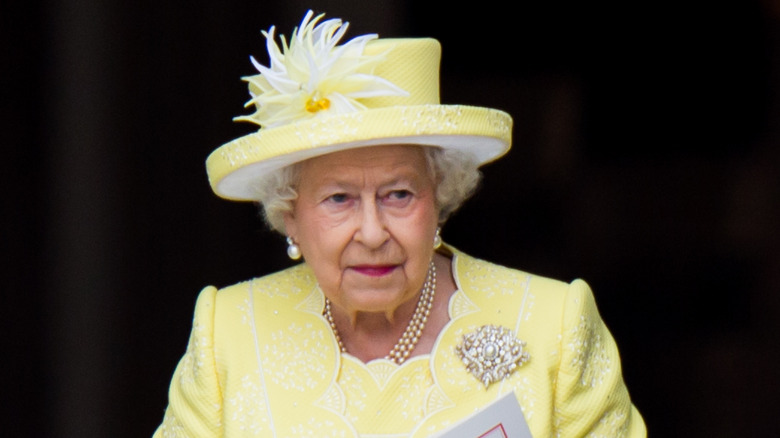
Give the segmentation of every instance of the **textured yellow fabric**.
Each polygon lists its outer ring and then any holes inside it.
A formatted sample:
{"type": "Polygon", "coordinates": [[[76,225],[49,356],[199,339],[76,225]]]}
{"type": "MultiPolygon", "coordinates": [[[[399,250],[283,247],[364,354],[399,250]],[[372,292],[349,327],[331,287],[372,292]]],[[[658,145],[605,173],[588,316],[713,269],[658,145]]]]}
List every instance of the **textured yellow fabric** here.
{"type": "Polygon", "coordinates": [[[646,437],[645,426],[623,383],[617,347],[597,311],[590,288],[581,279],[568,284],[491,264],[455,251],[453,264],[458,290],[449,302],[451,321],[440,334],[432,354],[414,358],[400,366],[384,359],[365,364],[348,354],[340,354],[334,337],[322,314],[324,299],[310,270],[305,264],[217,291],[213,286],[201,292],[196,306],[191,339],[171,381],[169,406],[154,437],[429,437],[514,390],[533,437],[646,437]],[[525,343],[531,359],[503,381],[485,387],[467,371],[453,349],[463,335],[488,322],[512,329],[525,343]]]}

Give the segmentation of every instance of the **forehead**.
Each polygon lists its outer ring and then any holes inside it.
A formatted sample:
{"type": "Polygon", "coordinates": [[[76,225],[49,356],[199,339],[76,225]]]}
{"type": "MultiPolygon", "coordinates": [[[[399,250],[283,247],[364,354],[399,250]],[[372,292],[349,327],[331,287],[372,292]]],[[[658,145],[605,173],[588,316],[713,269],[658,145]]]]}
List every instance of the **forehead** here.
{"type": "Polygon", "coordinates": [[[418,176],[422,178],[429,176],[427,161],[422,147],[405,145],[387,145],[366,147],[341,151],[313,158],[303,162],[300,168],[301,183],[326,180],[340,180],[358,176],[362,177],[368,174],[394,176],[418,176]]]}

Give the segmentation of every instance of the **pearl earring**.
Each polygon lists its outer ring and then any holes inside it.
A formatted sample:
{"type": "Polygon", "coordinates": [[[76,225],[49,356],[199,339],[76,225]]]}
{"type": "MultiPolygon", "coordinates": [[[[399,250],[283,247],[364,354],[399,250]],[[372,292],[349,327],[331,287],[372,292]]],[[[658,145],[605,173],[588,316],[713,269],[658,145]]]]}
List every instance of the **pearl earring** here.
{"type": "Polygon", "coordinates": [[[286,240],[288,244],[287,250],[287,254],[289,258],[293,260],[297,260],[301,258],[301,252],[299,246],[295,243],[291,237],[287,237],[286,240]]]}
{"type": "Polygon", "coordinates": [[[433,246],[434,250],[439,248],[442,244],[442,240],[440,235],[441,229],[441,227],[437,227],[435,235],[433,241],[433,246]]]}

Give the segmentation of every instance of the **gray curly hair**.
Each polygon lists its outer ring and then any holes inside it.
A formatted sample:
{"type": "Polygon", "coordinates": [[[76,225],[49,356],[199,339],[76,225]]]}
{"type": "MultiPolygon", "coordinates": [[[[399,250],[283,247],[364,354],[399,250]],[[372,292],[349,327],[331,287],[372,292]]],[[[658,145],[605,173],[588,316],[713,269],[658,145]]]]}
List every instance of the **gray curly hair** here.
{"type": "MultiPolygon", "coordinates": [[[[461,151],[436,147],[423,147],[429,171],[436,182],[436,201],[439,212],[439,223],[443,224],[476,190],[482,178],[478,163],[468,154],[461,151]]],[[[293,204],[297,197],[297,188],[300,172],[300,163],[296,163],[269,173],[259,180],[255,186],[256,199],[266,223],[272,229],[285,236],[284,215],[293,210],[293,204]]]]}

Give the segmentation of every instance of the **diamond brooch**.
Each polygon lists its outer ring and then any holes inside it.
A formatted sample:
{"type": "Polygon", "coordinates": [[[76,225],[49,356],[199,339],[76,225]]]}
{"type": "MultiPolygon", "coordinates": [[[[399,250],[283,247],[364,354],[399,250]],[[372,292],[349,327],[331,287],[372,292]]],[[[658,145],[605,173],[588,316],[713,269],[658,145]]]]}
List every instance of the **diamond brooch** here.
{"type": "Polygon", "coordinates": [[[464,335],[462,342],[456,346],[456,353],[464,363],[469,372],[484,384],[486,388],[492,383],[506,378],[520,366],[530,359],[529,355],[524,349],[526,343],[515,337],[511,330],[500,326],[492,325],[484,325],[475,331],[464,335]]]}

